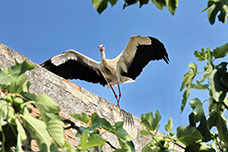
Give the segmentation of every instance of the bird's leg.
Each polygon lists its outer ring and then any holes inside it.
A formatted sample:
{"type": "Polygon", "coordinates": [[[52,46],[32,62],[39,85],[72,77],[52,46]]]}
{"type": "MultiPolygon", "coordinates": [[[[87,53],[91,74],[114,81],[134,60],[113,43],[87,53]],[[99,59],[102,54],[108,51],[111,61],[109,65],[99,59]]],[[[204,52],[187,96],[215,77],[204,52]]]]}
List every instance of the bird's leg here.
{"type": "Polygon", "coordinates": [[[119,82],[117,82],[119,94],[119,99],[117,101],[118,103],[117,104],[118,107],[120,107],[120,106],[118,106],[119,105],[119,102],[122,95],[120,89],[120,87],[119,82]]]}
{"type": "Polygon", "coordinates": [[[117,106],[120,107],[118,105],[119,101],[115,92],[111,84],[109,84],[111,89],[112,89],[112,90],[117,101],[117,106]]]}

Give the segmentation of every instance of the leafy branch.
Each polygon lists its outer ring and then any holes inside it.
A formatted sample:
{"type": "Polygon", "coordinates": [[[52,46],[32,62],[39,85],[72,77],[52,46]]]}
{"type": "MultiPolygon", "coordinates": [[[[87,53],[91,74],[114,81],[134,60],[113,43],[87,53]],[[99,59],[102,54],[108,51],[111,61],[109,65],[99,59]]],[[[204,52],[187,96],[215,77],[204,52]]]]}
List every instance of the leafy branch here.
{"type": "MultiPolygon", "coordinates": [[[[175,11],[176,7],[177,9],[178,4],[178,0],[151,0],[154,5],[161,10],[164,8],[162,7],[167,7],[171,14],[174,15],[175,11]]],[[[109,3],[110,3],[112,7],[113,6],[117,3],[117,0],[92,0],[92,4],[99,14],[100,14],[107,8],[108,4],[109,3]]],[[[123,10],[124,9],[129,6],[135,4],[139,2],[139,6],[140,8],[144,5],[149,3],[149,0],[125,0],[125,2],[123,6],[123,10]]]]}
{"type": "Polygon", "coordinates": [[[228,53],[228,43],[217,48],[212,51],[209,49],[201,49],[201,51],[195,51],[194,54],[198,59],[198,61],[206,61],[206,66],[205,64],[204,69],[201,73],[197,72],[197,66],[194,62],[189,65],[190,69],[184,76],[181,88],[181,92],[185,87],[186,89],[184,93],[183,92],[183,97],[181,110],[183,111],[187,101],[191,89],[204,90],[208,91],[210,96],[207,100],[209,103],[208,111],[210,116],[207,118],[204,111],[203,104],[198,97],[190,101],[190,105],[193,111],[189,115],[189,126],[181,126],[177,128],[177,134],[178,140],[186,145],[186,151],[198,151],[202,150],[211,151],[216,151],[215,147],[217,147],[217,151],[226,151],[227,149],[228,139],[227,120],[224,114],[225,110],[228,110],[228,99],[226,95],[228,91],[228,81],[227,62],[222,62],[216,65],[215,62],[218,59],[224,58],[228,53]],[[193,84],[194,80],[199,74],[202,74],[201,79],[196,81],[197,84],[193,84]],[[207,142],[209,141],[213,141],[213,145],[207,145],[203,142],[207,142]],[[213,132],[211,130],[214,126],[217,130],[213,132]],[[202,84],[207,80],[208,84],[202,84]]]}
{"type": "MultiPolygon", "coordinates": [[[[208,3],[206,7],[203,11],[204,13],[207,9],[208,11],[208,18],[211,25],[213,25],[215,22],[217,14],[219,13],[218,18],[220,22],[226,23],[226,21],[228,17],[227,15],[228,11],[228,1],[226,0],[208,0],[208,3]]],[[[164,8],[162,7],[167,7],[171,14],[174,15],[175,13],[176,8],[178,7],[178,0],[151,0],[151,1],[155,6],[161,10],[164,8]]],[[[92,4],[99,14],[100,14],[107,8],[109,3],[113,6],[117,3],[118,0],[92,0],[92,4]]],[[[125,0],[125,2],[123,6],[123,9],[134,4],[137,4],[139,1],[139,5],[140,9],[143,5],[145,5],[149,3],[149,0],[125,0]]]]}
{"type": "Polygon", "coordinates": [[[4,95],[1,99],[5,101],[0,104],[0,133],[2,137],[0,140],[2,144],[2,151],[9,151],[14,149],[15,146],[16,151],[31,150],[31,140],[35,139],[38,146],[41,151],[50,151],[51,147],[61,148],[64,147],[64,131],[61,125],[61,120],[57,117],[60,110],[59,106],[50,98],[48,96],[41,94],[37,96],[29,92],[30,83],[27,81],[27,77],[25,74],[25,72],[34,68],[34,66],[30,64],[26,61],[19,63],[15,60],[16,65],[9,68],[5,68],[4,70],[0,70],[0,89],[4,95]],[[30,109],[26,106],[32,102],[41,112],[42,120],[35,118],[30,115],[30,109]],[[25,145],[27,146],[20,146],[25,145]]]}

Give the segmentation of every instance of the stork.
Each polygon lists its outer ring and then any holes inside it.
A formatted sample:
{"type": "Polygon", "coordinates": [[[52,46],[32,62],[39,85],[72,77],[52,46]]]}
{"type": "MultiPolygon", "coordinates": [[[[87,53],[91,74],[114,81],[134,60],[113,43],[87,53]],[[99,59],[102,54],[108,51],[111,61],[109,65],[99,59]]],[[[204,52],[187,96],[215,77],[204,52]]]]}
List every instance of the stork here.
{"type": "Polygon", "coordinates": [[[101,53],[101,62],[98,62],[74,50],[68,50],[61,54],[53,57],[46,61],[40,64],[41,66],[62,77],[66,79],[78,79],[83,80],[94,83],[99,83],[104,86],[107,85],[108,88],[111,88],[117,101],[117,106],[120,107],[119,102],[120,102],[121,94],[120,85],[121,83],[134,82],[136,78],[142,71],[145,66],[152,60],[158,60],[163,59],[168,65],[169,61],[168,55],[164,46],[158,39],[152,37],[144,36],[132,36],[129,41],[126,47],[116,58],[112,59],[106,59],[104,45],[99,45],[99,49],[101,53]],[[113,88],[117,84],[119,93],[117,97],[117,95],[113,88]]]}

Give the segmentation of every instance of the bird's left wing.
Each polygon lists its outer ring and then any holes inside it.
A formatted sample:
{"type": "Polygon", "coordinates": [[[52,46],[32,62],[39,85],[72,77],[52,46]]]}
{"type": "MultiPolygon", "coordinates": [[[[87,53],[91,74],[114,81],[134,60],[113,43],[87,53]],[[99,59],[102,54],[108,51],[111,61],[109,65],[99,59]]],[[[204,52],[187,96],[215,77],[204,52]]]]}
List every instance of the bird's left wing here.
{"type": "Polygon", "coordinates": [[[152,60],[158,60],[163,59],[168,65],[169,60],[168,55],[164,46],[160,41],[155,38],[150,37],[146,36],[132,36],[129,41],[129,42],[123,52],[116,58],[117,62],[117,67],[121,72],[122,75],[132,78],[134,80],[141,73],[143,68],[152,60]]]}
{"type": "Polygon", "coordinates": [[[57,55],[44,62],[40,64],[43,67],[56,74],[65,78],[66,79],[79,79],[94,83],[99,83],[103,86],[107,84],[107,83],[100,71],[99,66],[100,63],[76,51],[72,50],[69,50],[59,55],[57,55]]]}

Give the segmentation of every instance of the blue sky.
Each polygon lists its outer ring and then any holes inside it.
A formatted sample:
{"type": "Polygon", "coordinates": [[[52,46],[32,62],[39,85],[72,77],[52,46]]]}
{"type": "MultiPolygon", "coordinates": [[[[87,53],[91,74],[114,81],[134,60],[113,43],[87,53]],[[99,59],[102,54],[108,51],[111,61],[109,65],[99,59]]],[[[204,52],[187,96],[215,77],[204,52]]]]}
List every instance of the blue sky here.
{"type": "MultiPolygon", "coordinates": [[[[207,16],[207,12],[201,12],[207,6],[207,1],[189,0],[179,1],[179,5],[173,17],[166,8],[160,10],[155,7],[151,2],[139,9],[139,5],[128,6],[124,11],[122,8],[125,1],[119,0],[114,7],[109,6],[100,16],[92,5],[90,0],[70,0],[66,1],[56,0],[51,0],[47,1],[43,0],[37,1],[23,0],[19,1],[15,0],[9,0],[7,1],[1,1],[0,10],[0,16],[1,20],[0,27],[0,42],[17,51],[38,64],[48,59],[69,49],[74,49],[100,62],[100,53],[98,49],[98,45],[105,44],[107,58],[114,58],[124,49],[128,42],[130,37],[134,35],[146,35],[158,38],[165,46],[169,55],[170,62],[169,66],[163,61],[150,62],[134,83],[121,85],[122,95],[120,103],[121,108],[140,118],[142,113],[153,112],[154,114],[157,108],[162,116],[160,131],[164,131],[164,126],[170,117],[173,117],[174,131],[179,125],[188,125],[188,115],[191,110],[187,104],[186,108],[182,114],[180,110],[182,96],[180,89],[183,75],[188,71],[188,64],[197,60],[194,57],[193,52],[202,48],[209,48],[213,49],[228,42],[228,26],[216,20],[215,25],[210,25],[207,16]]],[[[111,90],[96,84],[89,83],[84,81],[74,80],[73,82],[80,86],[97,95],[106,99],[116,105],[116,100],[111,90]]],[[[195,91],[191,93],[190,100],[198,96],[203,100],[207,99],[207,92],[199,91],[195,91]]]]}

